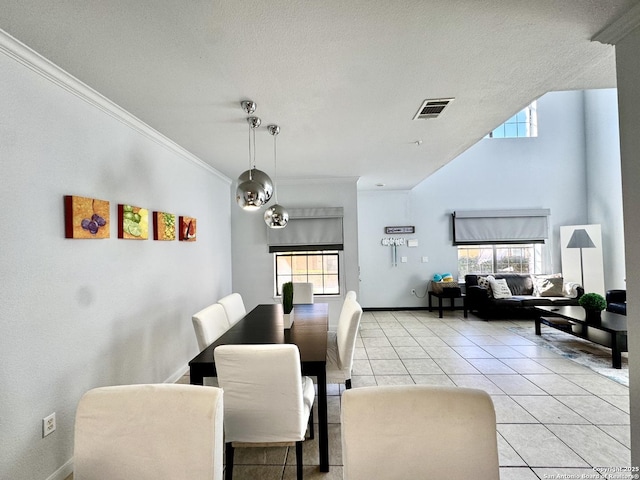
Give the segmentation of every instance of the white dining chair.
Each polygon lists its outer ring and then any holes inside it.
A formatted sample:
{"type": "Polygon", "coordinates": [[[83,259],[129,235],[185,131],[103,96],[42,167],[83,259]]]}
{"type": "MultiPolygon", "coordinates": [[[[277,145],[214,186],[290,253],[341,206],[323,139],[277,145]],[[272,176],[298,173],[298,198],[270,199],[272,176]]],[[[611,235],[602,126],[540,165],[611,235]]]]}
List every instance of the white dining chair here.
{"type": "Polygon", "coordinates": [[[102,387],[90,390],[81,397],[76,413],[74,439],[74,480],[134,479],[143,480],[221,480],[223,473],[223,393],[221,389],[179,384],[148,384],[102,387]]]}
{"type": "Polygon", "coordinates": [[[233,475],[234,447],[241,447],[281,445],[295,445],[297,469],[297,479],[301,480],[303,467],[302,444],[308,423],[312,437],[312,409],[315,393],[313,382],[309,377],[302,377],[299,348],[293,344],[271,344],[267,345],[222,345],[215,348],[214,357],[220,386],[224,389],[225,404],[224,421],[226,462],[225,479],[231,480],[233,475]]]}
{"type": "Polygon", "coordinates": [[[347,298],[343,303],[337,327],[337,331],[331,331],[327,332],[327,348],[326,367],[327,383],[344,383],[347,389],[351,389],[351,375],[355,350],[355,346],[356,338],[362,314],[362,307],[354,300],[347,298]]]}
{"type": "Polygon", "coordinates": [[[232,326],[236,323],[246,315],[246,309],[242,298],[240,294],[236,293],[233,293],[218,300],[218,303],[222,305],[226,313],[226,315],[231,326],[232,326]]]}
{"type": "Polygon", "coordinates": [[[357,295],[355,291],[351,290],[345,294],[345,300],[349,299],[354,301],[357,299],[357,295]]]}
{"type": "Polygon", "coordinates": [[[491,397],[483,390],[455,387],[441,387],[421,385],[362,387],[344,391],[341,403],[341,424],[343,471],[344,478],[351,480],[404,480],[408,479],[499,480],[499,470],[495,413],[491,397]]]}
{"type": "Polygon", "coordinates": [[[293,304],[310,304],[314,303],[313,283],[293,282],[293,304]]]}
{"type": "Polygon", "coordinates": [[[224,308],[221,304],[217,303],[209,306],[192,315],[192,321],[195,332],[199,350],[203,350],[223,334],[230,328],[230,323],[226,315],[224,308]]]}

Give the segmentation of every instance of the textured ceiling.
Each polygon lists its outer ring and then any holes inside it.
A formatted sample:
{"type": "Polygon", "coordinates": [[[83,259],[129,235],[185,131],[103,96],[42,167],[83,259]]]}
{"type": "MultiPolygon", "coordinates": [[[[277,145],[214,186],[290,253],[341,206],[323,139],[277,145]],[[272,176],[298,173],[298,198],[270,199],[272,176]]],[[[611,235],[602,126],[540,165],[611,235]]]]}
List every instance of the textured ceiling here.
{"type": "Polygon", "coordinates": [[[520,109],[547,91],[615,87],[614,47],[590,41],[593,36],[636,4],[637,0],[504,0],[500,1],[452,0],[380,1],[376,0],[272,1],[136,0],[0,0],[0,24],[1,28],[234,180],[248,165],[248,126],[239,102],[244,99],[256,101],[263,126],[256,131],[258,169],[273,171],[273,140],[264,127],[274,122],[282,127],[278,140],[278,171],[281,178],[359,177],[359,189],[370,189],[383,182],[387,189],[408,189],[456,157],[520,109]],[[456,98],[438,119],[411,120],[425,98],[456,98]]]}

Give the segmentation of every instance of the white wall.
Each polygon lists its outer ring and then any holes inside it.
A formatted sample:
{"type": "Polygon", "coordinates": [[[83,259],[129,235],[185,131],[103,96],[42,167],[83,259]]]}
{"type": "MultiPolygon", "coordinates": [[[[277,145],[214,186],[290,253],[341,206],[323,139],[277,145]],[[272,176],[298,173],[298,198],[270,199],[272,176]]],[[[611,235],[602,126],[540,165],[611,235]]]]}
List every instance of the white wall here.
{"type": "MultiPolygon", "coordinates": [[[[277,182],[278,194],[278,203],[289,208],[320,207],[344,207],[344,249],[342,253],[341,276],[341,297],[316,297],[316,302],[325,302],[329,304],[330,328],[335,328],[345,292],[349,290],[359,291],[358,272],[358,220],[356,179],[325,179],[304,181],[281,180],[277,182]]],[[[268,253],[267,242],[267,227],[263,219],[264,209],[254,212],[246,212],[235,204],[235,188],[232,188],[233,204],[231,209],[233,248],[233,290],[239,292],[243,297],[247,310],[251,309],[259,303],[274,303],[274,265],[273,254],[268,253]]]]}
{"type": "Polygon", "coordinates": [[[451,213],[456,210],[539,208],[551,208],[549,271],[560,271],[559,226],[587,223],[584,115],[583,92],[559,92],[546,94],[538,101],[539,137],[527,139],[484,139],[422,182],[410,192],[359,192],[358,205],[361,278],[361,300],[364,307],[418,307],[427,305],[427,298],[418,298],[410,293],[414,288],[423,296],[429,279],[436,273],[450,272],[457,277],[457,251],[451,240],[451,213]],[[387,225],[416,225],[416,234],[404,237],[417,239],[420,245],[415,248],[399,247],[399,256],[407,255],[407,263],[391,266],[389,247],[380,246],[387,225]],[[421,263],[422,256],[428,256],[428,263],[421,263]]]}
{"type": "MultiPolygon", "coordinates": [[[[616,44],[616,59],[621,149],[624,220],[628,303],[627,312],[629,332],[629,359],[631,422],[631,465],[636,466],[640,465],[640,325],[638,321],[640,309],[640,251],[637,247],[640,234],[640,189],[638,185],[640,177],[640,163],[637,156],[640,151],[640,58],[638,54],[640,47],[640,28],[637,28],[616,44]]],[[[636,14],[636,28],[638,23],[636,14]]]]}
{"type": "Polygon", "coordinates": [[[71,469],[75,409],[80,396],[90,388],[105,385],[173,381],[187,369],[187,362],[198,352],[190,315],[231,290],[229,180],[164,141],[134,119],[116,114],[117,108],[95,96],[90,99],[106,104],[110,113],[73,93],[82,85],[64,83],[65,75],[40,59],[13,57],[11,41],[0,39],[0,156],[2,179],[0,190],[0,271],[2,275],[0,307],[0,478],[13,480],[64,479],[71,469]],[[117,240],[116,205],[120,202],[198,218],[198,238],[196,243],[117,240]],[[69,194],[92,197],[111,201],[111,238],[102,240],[72,240],[64,238],[63,196],[69,194]],[[41,419],[54,411],[57,415],[57,431],[41,439],[41,419]],[[54,80],[40,75],[42,66],[60,76],[54,80]]]}
{"type": "Polygon", "coordinates": [[[587,202],[589,223],[601,225],[604,256],[604,279],[605,289],[625,289],[624,229],[622,211],[622,191],[620,157],[620,146],[618,122],[617,93],[616,89],[585,90],[585,114],[587,178],[587,202]]]}

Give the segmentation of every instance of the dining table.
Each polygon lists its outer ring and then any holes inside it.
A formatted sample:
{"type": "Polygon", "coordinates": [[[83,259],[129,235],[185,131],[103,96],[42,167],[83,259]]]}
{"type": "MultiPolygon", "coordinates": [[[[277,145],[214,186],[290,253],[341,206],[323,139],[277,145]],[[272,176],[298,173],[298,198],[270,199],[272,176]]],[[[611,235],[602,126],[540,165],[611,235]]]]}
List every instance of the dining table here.
{"type": "Polygon", "coordinates": [[[319,460],[321,472],[329,472],[328,421],[327,390],[326,381],[326,365],[328,318],[328,303],[296,304],[293,311],[294,318],[293,325],[288,329],[284,329],[282,304],[259,304],[215,341],[208,346],[189,362],[191,384],[202,385],[204,377],[216,377],[216,372],[213,352],[218,345],[233,344],[296,344],[300,352],[302,375],[317,378],[317,396],[319,460]]]}

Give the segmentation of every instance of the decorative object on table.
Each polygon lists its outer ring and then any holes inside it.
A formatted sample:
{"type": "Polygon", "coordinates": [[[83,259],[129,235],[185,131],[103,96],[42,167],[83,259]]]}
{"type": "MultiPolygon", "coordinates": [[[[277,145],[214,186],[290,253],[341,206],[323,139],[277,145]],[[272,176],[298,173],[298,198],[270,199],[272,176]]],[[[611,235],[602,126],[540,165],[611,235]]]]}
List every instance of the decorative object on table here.
{"type": "Polygon", "coordinates": [[[441,274],[437,273],[432,277],[431,286],[431,291],[437,294],[442,294],[444,288],[459,288],[459,284],[454,280],[451,273],[445,273],[441,274]]]}
{"type": "Polygon", "coordinates": [[[580,297],[578,301],[579,305],[583,307],[585,311],[586,316],[585,318],[587,322],[592,322],[600,320],[601,316],[601,311],[606,308],[606,302],[605,298],[601,295],[596,293],[586,293],[580,297]]]}
{"type": "Polygon", "coordinates": [[[293,321],[294,316],[293,311],[293,303],[294,287],[292,282],[287,282],[282,285],[282,300],[284,315],[284,328],[287,329],[291,328],[293,321]]]}
{"type": "Polygon", "coordinates": [[[179,216],[179,241],[195,242],[197,230],[196,225],[196,219],[192,217],[184,216],[179,216]]]}
{"type": "MultiPolygon", "coordinates": [[[[273,193],[273,184],[270,177],[264,172],[257,169],[255,159],[255,129],[259,127],[261,123],[260,117],[251,116],[246,119],[249,125],[249,169],[240,175],[237,182],[236,196],[236,200],[239,206],[245,210],[249,211],[253,211],[257,210],[266,204],[270,199],[273,193]]],[[[255,102],[249,101],[243,101],[241,104],[243,109],[250,115],[255,112],[256,106],[255,102]]]]}
{"type": "Polygon", "coordinates": [[[176,240],[176,218],[175,214],[163,212],[157,212],[153,212],[153,226],[154,240],[171,241],[176,240]]]}
{"type": "Polygon", "coordinates": [[[65,222],[65,238],[78,239],[101,239],[110,237],[110,230],[109,226],[110,214],[108,201],[91,198],[76,196],[64,196],[65,222]]]}
{"type": "MultiPolygon", "coordinates": [[[[264,220],[268,227],[274,229],[279,229],[283,228],[288,224],[289,218],[289,214],[283,206],[278,204],[277,191],[275,181],[273,187],[274,188],[275,204],[270,207],[265,211],[264,220]]],[[[274,141],[274,178],[277,183],[277,159],[276,138],[280,131],[280,127],[276,125],[269,125],[267,128],[269,132],[273,137],[274,141]]]]}
{"type": "Polygon", "coordinates": [[[148,239],[148,210],[143,208],[129,205],[119,204],[118,207],[118,238],[123,239],[145,240],[148,239]]]}
{"type": "Polygon", "coordinates": [[[566,248],[572,249],[575,248],[580,248],[580,264],[581,280],[581,284],[584,288],[584,279],[583,258],[583,254],[582,250],[585,248],[597,248],[593,242],[585,229],[575,229],[568,243],[566,248]]]}

